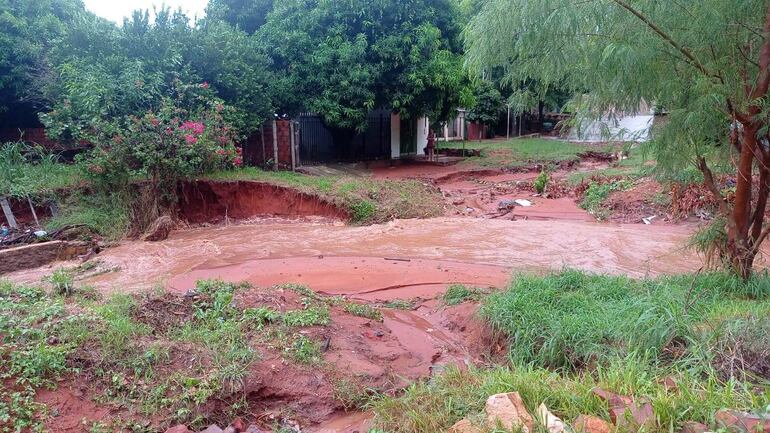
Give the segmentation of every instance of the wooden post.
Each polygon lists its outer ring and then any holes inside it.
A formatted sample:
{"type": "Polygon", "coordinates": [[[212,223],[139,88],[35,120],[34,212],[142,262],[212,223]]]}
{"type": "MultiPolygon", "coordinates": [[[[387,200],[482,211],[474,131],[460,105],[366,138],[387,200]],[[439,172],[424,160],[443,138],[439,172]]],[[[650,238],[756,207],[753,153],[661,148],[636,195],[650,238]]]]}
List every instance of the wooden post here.
{"type": "Polygon", "coordinates": [[[292,171],[296,171],[296,160],[295,137],[295,133],[294,122],[290,120],[290,137],[291,155],[291,159],[292,171]]]}
{"type": "Polygon", "coordinates": [[[38,218],[38,217],[34,208],[33,202],[29,196],[27,196],[28,203],[30,207],[31,212],[35,221],[37,227],[40,228],[40,224],[38,218]]]}
{"type": "Polygon", "coordinates": [[[6,219],[10,227],[14,229],[18,229],[18,225],[16,220],[13,214],[9,203],[6,197],[2,197],[0,200],[0,205],[4,213],[6,219]]]}
{"type": "Polygon", "coordinates": [[[263,160],[263,167],[266,162],[266,152],[265,139],[264,128],[264,124],[260,125],[261,139],[262,152],[263,160]]]}
{"type": "Polygon", "coordinates": [[[272,124],[273,145],[274,163],[274,168],[277,169],[278,167],[278,150],[277,127],[277,121],[274,120],[272,124]]]}

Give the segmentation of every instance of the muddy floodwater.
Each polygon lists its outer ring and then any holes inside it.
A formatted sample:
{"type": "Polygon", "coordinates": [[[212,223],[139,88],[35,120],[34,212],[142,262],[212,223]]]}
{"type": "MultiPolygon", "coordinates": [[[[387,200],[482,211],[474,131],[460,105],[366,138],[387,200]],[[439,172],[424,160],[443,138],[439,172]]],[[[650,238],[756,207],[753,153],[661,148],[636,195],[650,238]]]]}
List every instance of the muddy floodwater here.
{"type": "MultiPolygon", "coordinates": [[[[93,286],[102,292],[134,293],[159,288],[182,294],[195,287],[196,280],[216,278],[237,282],[248,281],[255,287],[289,296],[281,288],[271,289],[275,285],[289,283],[303,284],[321,293],[345,296],[367,302],[382,302],[400,299],[413,301],[412,309],[382,308],[382,322],[349,315],[333,315],[331,325],[321,331],[330,342],[323,361],[377,389],[397,389],[428,376],[448,365],[480,365],[479,353],[489,348],[483,328],[475,318],[476,305],[468,303],[447,308],[438,298],[450,284],[460,283],[476,287],[503,288],[516,271],[541,271],[571,267],[590,271],[639,277],[691,272],[701,267],[701,259],[684,247],[695,226],[689,225],[623,225],[576,220],[522,220],[445,217],[436,219],[400,220],[373,226],[349,226],[341,222],[319,219],[285,220],[268,218],[251,220],[234,225],[201,227],[176,232],[167,240],[158,243],[126,241],[97,255],[95,270],[79,275],[78,284],[93,286]]],[[[306,414],[308,431],[328,433],[365,432],[372,414],[339,412],[328,388],[318,391],[314,374],[268,357],[254,369],[257,382],[285,400],[268,400],[313,410],[306,414]]],[[[86,397],[68,397],[74,390],[64,386],[58,393],[38,397],[63,415],[51,421],[55,431],[76,432],[61,423],[84,415],[76,407],[90,407],[86,397]],[[73,398],[80,403],[74,406],[68,403],[73,398]]],[[[80,265],[79,260],[6,275],[17,282],[38,282],[58,267],[80,265]]]]}
{"type": "MultiPolygon", "coordinates": [[[[105,291],[135,292],[159,286],[180,291],[192,288],[196,279],[211,278],[251,282],[257,285],[301,283],[323,292],[361,296],[368,299],[425,296],[452,283],[492,286],[504,286],[512,271],[557,269],[571,267],[597,272],[640,277],[696,271],[701,265],[701,260],[684,246],[694,227],[681,225],[620,225],[580,221],[500,220],[445,217],[421,220],[399,220],[380,225],[360,227],[325,221],[260,220],[238,225],[199,228],[174,233],[170,239],[158,243],[126,242],[99,255],[104,267],[119,269],[83,281],[105,291]]],[[[51,266],[7,275],[17,281],[37,281],[61,263],[51,266]]]]}

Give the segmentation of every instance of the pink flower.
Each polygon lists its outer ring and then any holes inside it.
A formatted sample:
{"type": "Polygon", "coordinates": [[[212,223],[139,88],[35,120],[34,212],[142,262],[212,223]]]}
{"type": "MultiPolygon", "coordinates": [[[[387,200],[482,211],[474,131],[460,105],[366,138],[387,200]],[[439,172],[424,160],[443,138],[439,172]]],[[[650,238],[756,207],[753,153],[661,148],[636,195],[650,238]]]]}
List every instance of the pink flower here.
{"type": "Polygon", "coordinates": [[[181,125],[180,129],[184,131],[189,131],[196,135],[202,135],[205,130],[205,125],[200,122],[186,121],[181,125]]]}
{"type": "Polygon", "coordinates": [[[224,149],[217,149],[215,153],[220,156],[224,156],[226,153],[224,149]]]}
{"type": "Polygon", "coordinates": [[[243,159],[240,157],[236,157],[233,161],[234,166],[239,167],[241,167],[243,164],[243,159]]]}
{"type": "Polygon", "coordinates": [[[156,127],[160,124],[160,120],[159,120],[156,118],[152,118],[150,121],[151,124],[156,127]]]}
{"type": "Polygon", "coordinates": [[[215,106],[215,110],[219,113],[221,113],[224,109],[224,105],[222,104],[218,104],[215,106]]]}
{"type": "Polygon", "coordinates": [[[206,89],[208,89],[210,87],[209,84],[210,83],[204,82],[201,84],[201,88],[206,89]]]}
{"type": "Polygon", "coordinates": [[[185,135],[185,140],[188,145],[194,145],[197,143],[198,139],[194,136],[190,134],[186,134],[188,135],[185,135]]]}

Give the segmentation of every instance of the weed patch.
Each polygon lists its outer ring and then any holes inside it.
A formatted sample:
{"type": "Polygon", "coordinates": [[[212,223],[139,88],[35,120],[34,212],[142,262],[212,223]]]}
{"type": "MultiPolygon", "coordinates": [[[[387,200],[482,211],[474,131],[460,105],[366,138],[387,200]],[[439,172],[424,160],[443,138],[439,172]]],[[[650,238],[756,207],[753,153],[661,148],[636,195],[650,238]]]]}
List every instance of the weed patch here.
{"type": "Polygon", "coordinates": [[[607,182],[594,181],[589,183],[580,206],[600,220],[606,219],[609,215],[609,210],[604,207],[604,203],[608,199],[610,194],[615,191],[620,191],[630,187],[630,182],[626,180],[614,180],[607,182]]]}
{"type": "Polygon", "coordinates": [[[347,303],[343,306],[345,311],[356,316],[362,317],[377,321],[383,321],[382,313],[376,308],[366,304],[347,303]]]}
{"type": "Polygon", "coordinates": [[[469,288],[463,285],[459,285],[455,284],[448,287],[442,298],[445,304],[452,306],[461,304],[468,301],[475,301],[479,300],[483,292],[479,289],[473,288],[469,288]]]}

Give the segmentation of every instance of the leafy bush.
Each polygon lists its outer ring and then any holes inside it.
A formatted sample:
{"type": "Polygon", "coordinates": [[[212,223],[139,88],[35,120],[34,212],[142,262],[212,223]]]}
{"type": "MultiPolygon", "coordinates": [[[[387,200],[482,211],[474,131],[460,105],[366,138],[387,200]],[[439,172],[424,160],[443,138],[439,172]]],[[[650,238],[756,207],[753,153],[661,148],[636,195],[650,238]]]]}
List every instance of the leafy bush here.
{"type": "Polygon", "coordinates": [[[178,84],[173,98],[164,98],[159,108],[147,111],[144,115],[109,121],[102,127],[105,132],[98,137],[99,142],[83,161],[87,177],[96,185],[100,185],[108,189],[124,188],[129,181],[136,178],[145,178],[149,180],[153,196],[174,204],[177,185],[180,180],[223,168],[242,165],[241,150],[235,146],[236,134],[225,120],[224,112],[231,109],[211,95],[206,83],[196,86],[178,84]]]}
{"type": "Polygon", "coordinates": [[[533,185],[535,189],[538,194],[542,194],[545,192],[547,185],[549,181],[549,176],[546,171],[542,171],[534,181],[533,185]]]}

